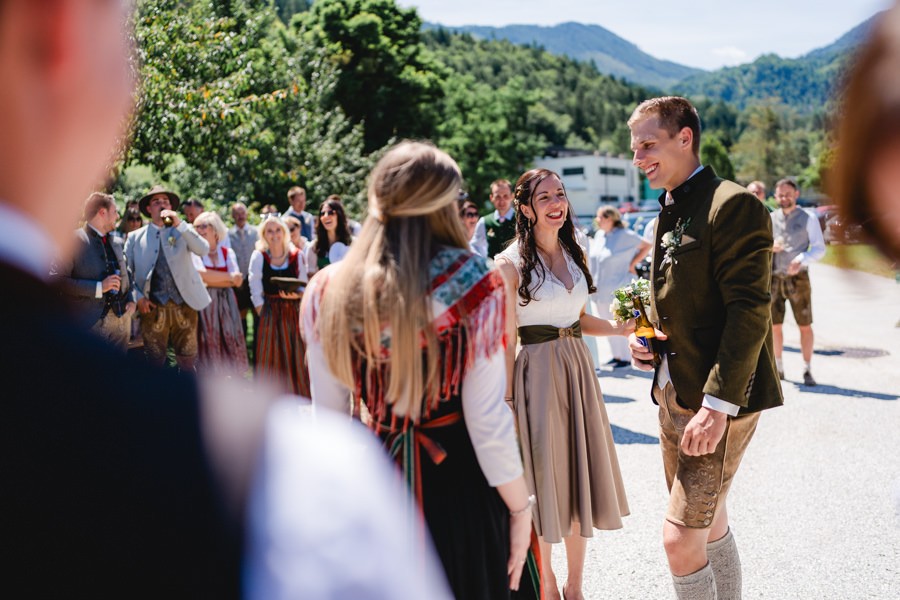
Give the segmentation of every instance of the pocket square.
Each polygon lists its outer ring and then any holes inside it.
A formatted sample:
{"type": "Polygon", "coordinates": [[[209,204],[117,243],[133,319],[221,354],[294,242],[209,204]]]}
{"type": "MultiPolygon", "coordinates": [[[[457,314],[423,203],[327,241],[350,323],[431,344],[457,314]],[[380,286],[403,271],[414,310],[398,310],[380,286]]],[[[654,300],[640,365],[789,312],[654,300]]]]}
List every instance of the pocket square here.
{"type": "Polygon", "coordinates": [[[688,244],[697,241],[696,239],[686,234],[683,234],[681,240],[681,244],[688,244]]]}

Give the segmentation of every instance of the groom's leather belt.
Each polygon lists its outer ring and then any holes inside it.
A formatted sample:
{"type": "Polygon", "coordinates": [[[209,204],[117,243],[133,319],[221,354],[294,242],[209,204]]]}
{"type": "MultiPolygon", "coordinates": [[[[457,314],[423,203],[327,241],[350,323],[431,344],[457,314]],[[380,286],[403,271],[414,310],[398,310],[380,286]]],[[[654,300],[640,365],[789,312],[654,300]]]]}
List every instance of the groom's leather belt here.
{"type": "Polygon", "coordinates": [[[518,332],[520,339],[522,345],[537,344],[547,342],[566,337],[574,337],[581,338],[582,336],[580,321],[576,321],[571,326],[564,328],[555,327],[547,325],[535,325],[519,327],[518,332]]]}

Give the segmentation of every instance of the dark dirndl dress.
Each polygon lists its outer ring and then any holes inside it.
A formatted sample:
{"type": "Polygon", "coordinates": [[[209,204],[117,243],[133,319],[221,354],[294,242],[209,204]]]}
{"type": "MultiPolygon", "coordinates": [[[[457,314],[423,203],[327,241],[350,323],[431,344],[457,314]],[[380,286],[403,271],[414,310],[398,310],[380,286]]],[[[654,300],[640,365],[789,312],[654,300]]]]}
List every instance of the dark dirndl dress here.
{"type": "Polygon", "coordinates": [[[311,396],[309,378],[305,360],[306,348],[300,334],[299,300],[290,300],[282,298],[278,295],[278,289],[271,281],[272,277],[284,276],[297,277],[299,273],[299,251],[293,250],[289,257],[288,268],[281,270],[271,268],[269,252],[262,253],[264,265],[262,279],[265,300],[260,316],[256,350],[258,375],[286,384],[293,393],[309,398],[311,396]]]}
{"type": "MultiPolygon", "coordinates": [[[[234,288],[213,287],[208,289],[212,302],[199,313],[198,326],[198,370],[209,372],[222,372],[243,375],[248,369],[248,357],[234,288]]],[[[227,257],[230,250],[221,246],[221,252],[225,267],[206,266],[211,271],[228,272],[227,257]]]]}
{"type": "MultiPolygon", "coordinates": [[[[390,405],[378,400],[381,381],[377,375],[370,376],[358,386],[356,397],[367,406],[371,419],[370,425],[403,472],[424,518],[453,594],[459,600],[540,599],[540,572],[536,537],[522,575],[519,590],[514,592],[509,589],[506,568],[509,556],[509,511],[496,489],[490,486],[481,469],[463,418],[461,397],[458,390],[426,412],[417,423],[393,415],[390,405]]],[[[445,362],[439,371],[446,374],[452,367],[447,366],[448,357],[466,355],[454,345],[466,337],[454,331],[441,336],[440,350],[445,362]]],[[[362,364],[357,372],[366,373],[362,364]]]]}

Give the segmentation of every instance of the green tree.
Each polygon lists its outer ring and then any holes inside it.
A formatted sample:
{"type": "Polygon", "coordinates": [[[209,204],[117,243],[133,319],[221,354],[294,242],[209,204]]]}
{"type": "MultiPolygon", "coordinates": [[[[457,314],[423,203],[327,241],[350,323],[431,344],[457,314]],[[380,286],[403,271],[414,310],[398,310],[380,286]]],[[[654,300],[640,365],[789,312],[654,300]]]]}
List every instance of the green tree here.
{"type": "Polygon", "coordinates": [[[402,9],[392,0],[317,0],[309,11],[296,15],[292,23],[303,38],[314,45],[323,47],[339,70],[335,99],[354,123],[365,123],[365,149],[372,152],[395,137],[428,137],[432,135],[437,116],[432,108],[442,95],[441,81],[444,74],[421,43],[420,35],[421,21],[414,9],[402,9]]]}
{"type": "Polygon", "coordinates": [[[477,200],[488,198],[490,181],[503,177],[513,181],[530,166],[546,145],[546,139],[536,133],[531,118],[530,109],[534,102],[536,93],[525,89],[523,80],[517,79],[498,89],[476,82],[473,77],[466,75],[451,75],[446,84],[446,94],[439,110],[445,116],[437,127],[435,142],[458,161],[471,196],[477,200]]]}
{"type": "Polygon", "coordinates": [[[702,164],[712,166],[719,177],[731,180],[735,180],[735,172],[727,151],[717,135],[708,134],[701,137],[700,159],[702,164]]]}
{"type": "Polygon", "coordinates": [[[186,4],[176,0],[142,0],[138,6],[136,33],[141,62],[141,90],[133,139],[124,164],[147,164],[185,192],[222,203],[244,196],[248,199],[285,204],[284,191],[293,184],[309,186],[312,205],[334,192],[355,200],[361,196],[364,174],[369,164],[362,151],[362,128],[352,125],[333,101],[338,78],[324,52],[295,38],[278,18],[271,4],[263,1],[197,2],[186,4]]]}

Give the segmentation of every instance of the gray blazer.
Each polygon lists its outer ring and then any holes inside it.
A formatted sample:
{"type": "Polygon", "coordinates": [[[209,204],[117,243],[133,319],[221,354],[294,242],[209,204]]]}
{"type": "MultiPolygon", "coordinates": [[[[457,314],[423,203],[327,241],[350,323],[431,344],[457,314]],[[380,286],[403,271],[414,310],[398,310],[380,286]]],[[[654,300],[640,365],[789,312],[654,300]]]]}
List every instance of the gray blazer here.
{"type": "MultiPolygon", "coordinates": [[[[89,224],[75,231],[77,249],[70,260],[57,262],[53,275],[59,279],[66,294],[72,297],[75,304],[85,317],[93,324],[100,319],[105,305],[105,299],[96,297],[97,283],[106,278],[106,253],[99,237],[89,230],[89,224]]],[[[120,291],[126,294],[125,302],[135,302],[133,283],[125,261],[123,248],[124,244],[121,238],[112,235],[108,238],[118,262],[121,279],[120,291]]]]}
{"type": "Polygon", "coordinates": [[[179,292],[188,306],[198,311],[202,310],[212,301],[192,261],[191,253],[202,257],[208,253],[210,245],[187,222],[182,221],[177,228],[168,228],[160,229],[151,223],[129,234],[125,244],[125,254],[127,263],[133,274],[136,298],[149,298],[153,270],[156,264],[160,247],[163,248],[165,256],[179,292]]]}

